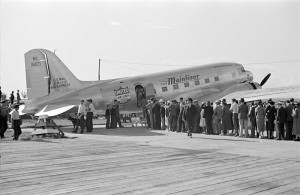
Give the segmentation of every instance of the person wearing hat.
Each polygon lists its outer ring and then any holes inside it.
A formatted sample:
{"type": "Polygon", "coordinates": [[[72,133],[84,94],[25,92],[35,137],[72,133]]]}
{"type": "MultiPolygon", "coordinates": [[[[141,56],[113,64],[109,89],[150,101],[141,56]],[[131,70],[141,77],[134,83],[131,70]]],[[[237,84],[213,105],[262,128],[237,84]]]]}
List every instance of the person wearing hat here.
{"type": "Polygon", "coordinates": [[[253,101],[252,100],[251,106],[249,110],[248,117],[250,118],[251,126],[251,138],[255,138],[255,136],[257,128],[256,118],[255,114],[255,110],[257,106],[257,103],[253,101]]]}
{"type": "Polygon", "coordinates": [[[149,116],[149,122],[150,122],[148,126],[149,129],[153,129],[154,127],[154,119],[153,110],[152,110],[155,104],[154,102],[155,100],[156,99],[152,98],[151,99],[148,103],[146,107],[147,107],[147,109],[148,113],[147,113],[149,116]]]}
{"type": "Polygon", "coordinates": [[[226,102],[227,101],[223,101],[222,104],[222,129],[223,131],[221,135],[228,135],[226,134],[230,131],[228,130],[232,130],[232,120],[230,114],[229,107],[226,102]]]}
{"type": "Polygon", "coordinates": [[[239,136],[241,137],[243,136],[243,132],[245,133],[245,137],[249,137],[248,134],[248,114],[249,110],[248,107],[245,102],[243,98],[241,98],[240,103],[240,105],[238,107],[238,111],[239,125],[240,129],[239,136]]]}
{"type": "Polygon", "coordinates": [[[6,131],[8,128],[8,123],[7,125],[9,113],[8,110],[8,104],[9,100],[7,99],[5,99],[1,101],[0,108],[0,133],[1,139],[4,138],[4,135],[6,131]]]}
{"type": "Polygon", "coordinates": [[[262,105],[262,101],[260,101],[259,100],[258,105],[255,109],[255,113],[257,122],[257,128],[259,135],[258,139],[259,138],[262,139],[263,137],[263,135],[265,127],[265,109],[262,105]]]}
{"type": "Polygon", "coordinates": [[[108,104],[107,107],[105,114],[106,124],[106,129],[109,129],[110,127],[110,120],[111,122],[110,118],[111,120],[110,115],[111,104],[108,104]]]}
{"type": "Polygon", "coordinates": [[[193,106],[193,102],[192,98],[188,98],[188,100],[185,108],[183,112],[183,119],[186,123],[187,131],[187,136],[191,138],[192,138],[192,134],[194,129],[195,121],[195,117],[197,110],[195,106],[194,104],[193,106]]]}
{"type": "Polygon", "coordinates": [[[86,110],[86,126],[87,132],[92,132],[93,128],[93,114],[95,111],[95,109],[92,103],[92,99],[88,99],[87,101],[86,110]]]}
{"type": "Polygon", "coordinates": [[[14,91],[12,91],[12,93],[10,95],[10,99],[11,105],[14,104],[14,97],[15,99],[14,95],[14,91]]]}
{"type": "Polygon", "coordinates": [[[156,101],[152,109],[154,122],[154,126],[153,128],[157,130],[160,130],[161,128],[161,106],[159,101],[156,101]]]}
{"type": "Polygon", "coordinates": [[[238,116],[238,106],[237,102],[238,103],[236,99],[232,99],[232,104],[230,108],[230,112],[231,111],[233,115],[232,114],[233,128],[234,129],[232,133],[233,134],[236,136],[238,136],[239,123],[238,116]]]}
{"type": "Polygon", "coordinates": [[[171,105],[169,107],[169,115],[170,131],[171,131],[175,132],[177,129],[177,123],[178,117],[177,113],[179,109],[179,107],[176,100],[172,100],[171,103],[171,105]]]}
{"type": "Polygon", "coordinates": [[[197,100],[194,100],[193,103],[195,105],[196,109],[195,121],[194,128],[194,132],[199,133],[200,133],[200,118],[201,118],[200,116],[201,108],[197,100]]]}
{"type": "Polygon", "coordinates": [[[222,106],[220,105],[220,101],[217,101],[215,102],[216,106],[214,108],[214,116],[215,128],[215,132],[217,135],[221,135],[221,131],[222,117],[222,106]]]}
{"type": "Polygon", "coordinates": [[[285,140],[293,140],[292,134],[293,124],[293,115],[292,117],[294,107],[293,106],[289,100],[286,103],[285,112],[286,110],[285,127],[286,132],[285,136],[285,140]]]}
{"type": "Polygon", "coordinates": [[[277,105],[278,107],[276,115],[276,120],[278,123],[278,130],[279,132],[277,137],[276,140],[280,140],[284,139],[284,131],[285,115],[286,111],[281,102],[278,102],[277,105]]]}
{"type": "Polygon", "coordinates": [[[213,112],[214,114],[213,107],[211,107],[211,104],[209,100],[208,102],[207,100],[206,105],[204,108],[203,118],[205,118],[205,122],[207,127],[207,134],[211,135],[212,134],[213,134],[212,122],[213,112]]]}
{"type": "Polygon", "coordinates": [[[182,97],[180,97],[179,102],[179,106],[180,110],[177,123],[177,132],[181,132],[181,131],[185,132],[186,131],[185,129],[185,125],[182,119],[184,109],[185,105],[185,102],[184,102],[182,97]]]}
{"type": "Polygon", "coordinates": [[[159,100],[161,107],[160,111],[161,119],[161,129],[164,130],[166,129],[166,125],[165,121],[167,120],[165,120],[166,112],[165,103],[161,98],[160,101],[159,100]]]}
{"type": "Polygon", "coordinates": [[[81,129],[80,134],[83,134],[84,133],[85,125],[85,121],[84,117],[86,114],[86,108],[84,104],[84,100],[82,99],[81,98],[80,103],[78,107],[77,118],[77,122],[76,126],[72,132],[74,133],[78,133],[77,132],[79,125],[81,129]]]}
{"type": "Polygon", "coordinates": [[[22,133],[20,125],[21,125],[21,122],[19,114],[19,104],[16,104],[14,107],[14,108],[11,114],[11,117],[13,125],[14,132],[14,136],[13,140],[17,141],[19,137],[20,134],[22,133]]]}
{"type": "Polygon", "coordinates": [[[268,126],[267,131],[269,140],[270,139],[274,139],[274,135],[273,137],[275,124],[274,122],[276,118],[276,115],[277,111],[274,105],[275,105],[275,102],[271,101],[269,102],[270,106],[270,107],[266,113],[266,115],[268,122],[268,126]]]}

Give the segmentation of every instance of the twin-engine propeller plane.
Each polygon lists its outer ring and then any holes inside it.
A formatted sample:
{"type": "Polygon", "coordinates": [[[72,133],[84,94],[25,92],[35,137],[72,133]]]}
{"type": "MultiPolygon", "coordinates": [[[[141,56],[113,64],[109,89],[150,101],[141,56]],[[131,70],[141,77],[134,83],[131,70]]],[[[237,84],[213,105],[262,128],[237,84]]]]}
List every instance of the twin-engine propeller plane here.
{"type": "Polygon", "coordinates": [[[53,116],[65,112],[78,105],[80,99],[92,99],[95,108],[99,114],[104,113],[107,104],[111,103],[116,99],[120,101],[120,113],[130,113],[142,111],[138,107],[141,97],[169,100],[178,99],[181,97],[186,98],[190,97],[199,101],[214,101],[226,95],[236,91],[260,89],[262,85],[266,82],[270,75],[269,73],[260,84],[253,81],[253,74],[249,71],[245,70],[242,65],[235,63],[218,63],[191,67],[175,70],[137,76],[107,80],[93,81],[80,81],[74,75],[54,53],[44,49],[34,49],[25,53],[25,63],[28,101],[26,101],[24,110],[21,112],[35,114],[53,116]]]}

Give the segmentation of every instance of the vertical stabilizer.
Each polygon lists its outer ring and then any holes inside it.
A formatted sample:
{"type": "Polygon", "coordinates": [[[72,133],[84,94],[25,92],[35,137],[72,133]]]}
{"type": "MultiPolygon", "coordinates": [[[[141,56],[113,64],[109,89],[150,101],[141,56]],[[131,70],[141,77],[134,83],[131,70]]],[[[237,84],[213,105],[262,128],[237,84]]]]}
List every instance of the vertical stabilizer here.
{"type": "Polygon", "coordinates": [[[34,49],[25,53],[25,66],[26,72],[27,92],[29,99],[33,99],[46,96],[60,92],[66,92],[72,89],[79,88],[80,82],[74,75],[65,65],[54,53],[44,49],[34,49]]]}

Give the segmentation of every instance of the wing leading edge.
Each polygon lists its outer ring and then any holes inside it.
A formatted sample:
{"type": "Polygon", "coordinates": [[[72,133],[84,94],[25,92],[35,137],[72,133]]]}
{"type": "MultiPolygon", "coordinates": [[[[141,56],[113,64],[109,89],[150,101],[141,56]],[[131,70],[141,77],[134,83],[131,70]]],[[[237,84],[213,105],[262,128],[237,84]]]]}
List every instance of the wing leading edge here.
{"type": "Polygon", "coordinates": [[[299,101],[300,99],[300,85],[296,86],[294,86],[275,88],[259,89],[255,90],[239,91],[229,94],[223,97],[222,99],[226,99],[227,102],[231,102],[233,98],[237,99],[244,98],[246,102],[247,101],[264,100],[270,99],[271,97],[273,101],[287,100],[288,99],[293,98],[297,101],[299,101]]]}

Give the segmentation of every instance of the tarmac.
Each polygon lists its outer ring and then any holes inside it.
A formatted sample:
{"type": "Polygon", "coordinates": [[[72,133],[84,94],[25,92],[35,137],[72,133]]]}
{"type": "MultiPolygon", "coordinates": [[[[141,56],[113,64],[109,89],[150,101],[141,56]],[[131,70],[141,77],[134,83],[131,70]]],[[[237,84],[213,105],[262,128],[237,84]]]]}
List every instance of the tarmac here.
{"type": "MultiPolygon", "coordinates": [[[[106,129],[100,125],[95,125],[92,133],[80,134],[71,133],[71,127],[62,128],[68,138],[58,139],[45,139],[34,141],[14,141],[0,140],[1,161],[0,168],[0,194],[148,194],[265,194],[300,194],[300,142],[247,138],[240,138],[228,136],[193,134],[193,138],[189,138],[183,133],[176,133],[163,130],[150,130],[145,127],[130,127],[114,129],[106,129]]],[[[32,131],[32,129],[23,129],[23,131],[32,131]]]]}

